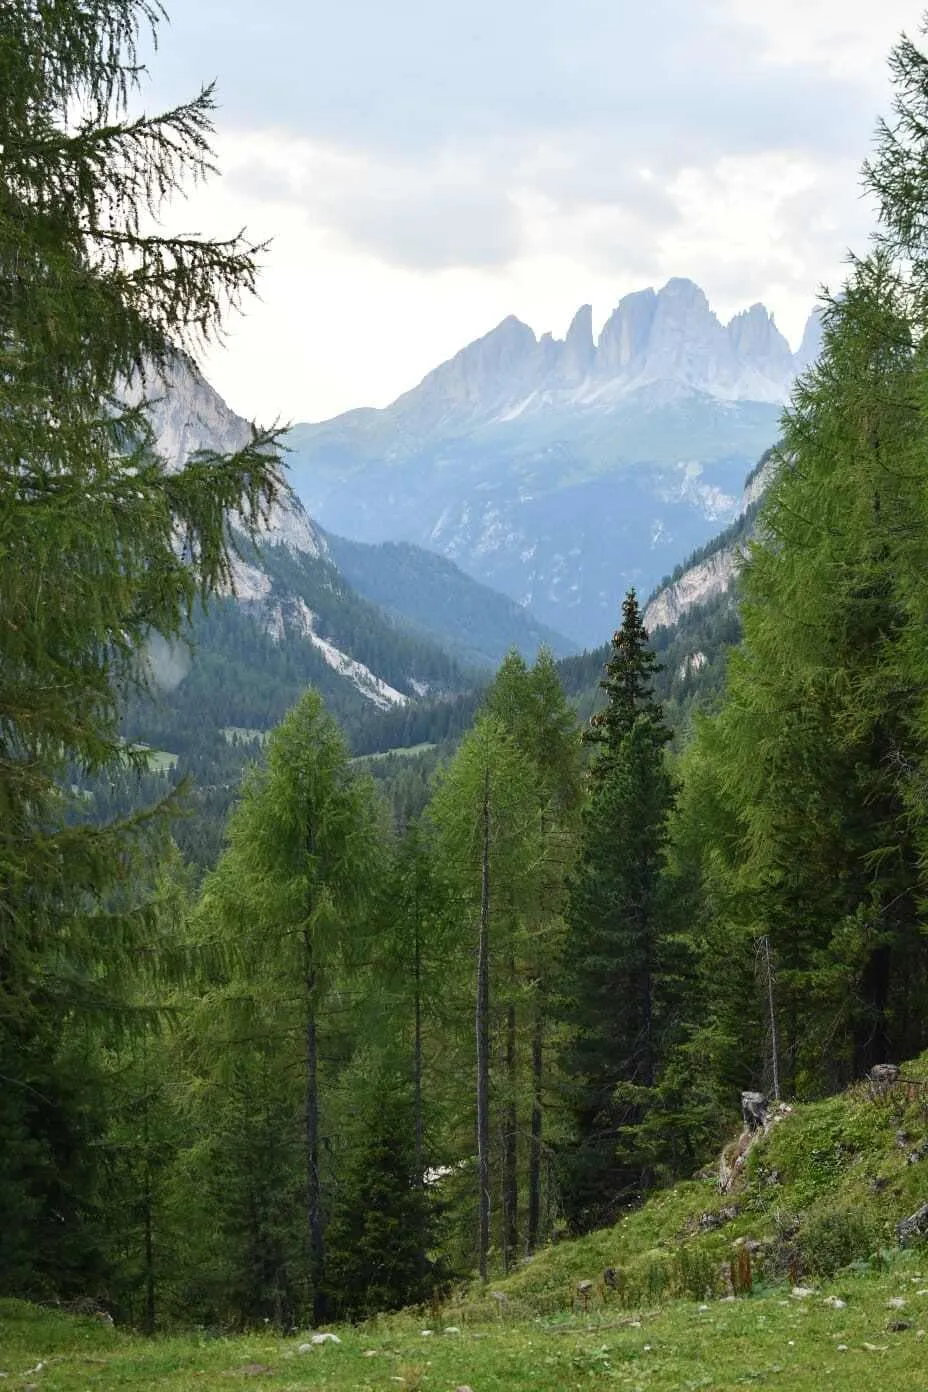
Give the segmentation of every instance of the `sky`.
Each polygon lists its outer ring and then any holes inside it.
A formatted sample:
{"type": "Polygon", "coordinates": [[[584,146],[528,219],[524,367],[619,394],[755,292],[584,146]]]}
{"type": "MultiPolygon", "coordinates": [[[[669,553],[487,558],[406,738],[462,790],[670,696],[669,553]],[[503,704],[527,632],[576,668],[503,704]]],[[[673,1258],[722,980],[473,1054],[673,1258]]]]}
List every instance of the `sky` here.
{"type": "Polygon", "coordinates": [[[323,419],[355,406],[387,404],[432,368],[510,314],[561,338],[578,306],[592,302],[597,329],[624,293],[682,275],[699,282],[722,321],[757,300],[765,303],[795,347],[820,286],[839,287],[848,249],[863,250],[873,217],[858,176],[879,116],[891,114],[886,58],[901,30],[917,37],[922,7],[906,0],[487,0],[167,0],[169,22],[161,26],[141,96],[148,111],[181,102],[208,80],[217,83],[215,148],[219,175],[164,212],[171,229],[221,236],[245,227],[256,242],[265,242],[258,294],[201,360],[208,377],[236,411],[263,422],[323,419]]]}

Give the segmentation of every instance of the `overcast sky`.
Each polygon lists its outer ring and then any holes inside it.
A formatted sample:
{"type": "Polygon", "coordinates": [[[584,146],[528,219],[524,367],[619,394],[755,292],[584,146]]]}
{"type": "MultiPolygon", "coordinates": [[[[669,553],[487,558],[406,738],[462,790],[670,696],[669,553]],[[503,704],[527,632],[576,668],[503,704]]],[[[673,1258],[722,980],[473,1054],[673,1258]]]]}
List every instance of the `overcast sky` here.
{"type": "Polygon", "coordinates": [[[682,274],[699,281],[722,319],[760,299],[795,345],[820,283],[839,284],[846,250],[863,248],[872,213],[861,197],[858,171],[879,114],[889,108],[886,56],[901,29],[917,33],[921,6],[904,0],[517,0],[167,0],[171,18],[150,61],[145,106],[179,101],[215,77],[220,105],[215,145],[222,174],[172,211],[175,228],[214,234],[246,227],[256,240],[270,239],[257,300],[231,325],[226,344],[203,360],[208,375],[234,408],[259,419],[315,420],[357,405],[383,405],[510,312],[561,337],[576,307],[591,301],[598,327],[623,293],[682,274]]]}

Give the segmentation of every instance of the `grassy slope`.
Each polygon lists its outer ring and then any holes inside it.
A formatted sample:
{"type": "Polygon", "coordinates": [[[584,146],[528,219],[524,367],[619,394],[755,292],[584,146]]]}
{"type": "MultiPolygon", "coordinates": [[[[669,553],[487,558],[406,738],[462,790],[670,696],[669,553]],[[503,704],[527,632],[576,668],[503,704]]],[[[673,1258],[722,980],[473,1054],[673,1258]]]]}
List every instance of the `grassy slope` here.
{"type": "Polygon", "coordinates": [[[230,1376],[281,1389],[325,1388],[340,1392],[407,1387],[446,1392],[465,1386],[476,1392],[555,1392],[573,1388],[732,1389],[761,1385],[811,1392],[840,1377],[848,1388],[889,1392],[928,1387],[928,1249],[895,1249],[895,1222],[928,1199],[928,1158],[909,1160],[928,1132],[928,1055],[904,1071],[916,1083],[875,1101],[864,1089],[795,1110],[752,1152],[737,1190],[721,1197],[709,1176],[666,1191],[610,1229],[547,1249],[487,1292],[462,1292],[440,1312],[385,1318],[362,1327],[338,1329],[341,1343],[298,1353],[305,1336],[287,1339],[271,1334],[211,1340],[198,1335],[149,1341],[81,1319],[12,1302],[0,1303],[0,1364],[6,1389],[34,1386],[53,1392],[159,1387],[168,1392],[228,1388],[230,1376]],[[725,1299],[727,1272],[739,1238],[756,1240],[753,1295],[725,1299]],[[581,1278],[596,1282],[587,1310],[580,1309],[574,1293],[581,1278]],[[621,1291],[604,1290],[598,1276],[607,1265],[616,1268],[621,1291]],[[810,1294],[798,1298],[790,1289],[799,1273],[810,1294]],[[706,1213],[718,1215],[719,1227],[706,1225],[706,1213]],[[830,1295],[847,1302],[842,1308],[825,1302],[830,1295]]]}

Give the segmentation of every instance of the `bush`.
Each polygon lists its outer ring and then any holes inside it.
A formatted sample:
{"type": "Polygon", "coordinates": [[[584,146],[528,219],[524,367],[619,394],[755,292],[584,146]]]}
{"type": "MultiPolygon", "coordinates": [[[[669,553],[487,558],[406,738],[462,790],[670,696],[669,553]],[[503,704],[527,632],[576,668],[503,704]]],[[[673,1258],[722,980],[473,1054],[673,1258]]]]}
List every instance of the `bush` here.
{"type": "Polygon", "coordinates": [[[715,1295],[719,1285],[719,1268],[718,1261],[710,1252],[699,1246],[681,1246],[677,1253],[677,1277],[679,1289],[682,1294],[695,1300],[704,1300],[715,1295]]]}
{"type": "Polygon", "coordinates": [[[803,1223],[798,1236],[799,1248],[803,1269],[817,1276],[830,1277],[840,1268],[867,1257],[879,1244],[879,1231],[875,1220],[860,1206],[833,1206],[810,1214],[803,1223]]]}

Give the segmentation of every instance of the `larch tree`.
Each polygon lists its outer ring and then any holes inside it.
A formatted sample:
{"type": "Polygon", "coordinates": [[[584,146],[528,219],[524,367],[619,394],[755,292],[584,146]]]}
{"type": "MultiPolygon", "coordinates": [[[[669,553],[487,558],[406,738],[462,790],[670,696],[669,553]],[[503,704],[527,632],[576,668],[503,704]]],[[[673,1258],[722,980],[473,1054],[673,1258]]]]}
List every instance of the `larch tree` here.
{"type": "Polygon", "coordinates": [[[256,771],[229,820],[229,847],[205,887],[199,912],[205,925],[223,933],[242,961],[243,973],[234,979],[227,1001],[232,1015],[243,1008],[255,1016],[257,1033],[266,1030],[283,1038],[285,1052],[290,1051],[299,1033],[307,1264],[313,1318],[323,1320],[329,1304],[326,1281],[319,1041],[320,1014],[332,991],[338,969],[358,958],[368,931],[367,915],[386,834],[385,819],[370,782],[352,774],[344,741],[316,691],[310,689],[270,737],[265,770],[256,771]]]}
{"type": "Polygon", "coordinates": [[[18,1174],[15,1155],[53,1146],[52,1133],[68,1129],[67,1098],[53,1081],[61,1022],[78,1013],[112,1017],[128,973],[141,971],[152,956],[140,950],[153,930],[155,910],[145,897],[154,814],[92,827],[68,801],[71,784],[133,761],[120,740],[119,718],[127,691],[144,683],[146,643],[155,635],[179,638],[195,603],[231,583],[231,523],[254,535],[283,487],[272,434],[259,432],[233,457],[203,455],[175,473],[154,452],[143,397],[158,390],[159,368],[218,332],[224,310],[252,291],[259,250],[241,236],[218,242],[153,230],[175,192],[210,173],[211,89],[161,116],[137,115],[130,109],[141,74],[135,49],[140,29],[155,29],[162,9],[148,0],[10,1],[0,8],[0,952],[0,1070],[4,1075],[2,1130],[19,1138],[3,1182],[9,1202],[29,1208],[31,1181],[18,1174]],[[128,382],[143,394],[139,405],[125,405],[128,382]]]}
{"type": "MultiPolygon", "coordinates": [[[[525,1246],[529,1252],[537,1247],[542,1225],[543,1147],[546,1074],[546,1045],[553,980],[558,970],[567,874],[574,853],[576,825],[583,794],[580,734],[576,717],[566,701],[553,656],[548,648],[541,648],[531,669],[514,650],[506,656],[486,696],[486,709],[501,722],[532,769],[540,852],[534,918],[526,922],[520,959],[512,964],[511,975],[519,977],[530,1023],[531,1116],[529,1130],[525,1246]]],[[[518,1246],[515,1143],[519,1128],[516,1103],[518,1089],[515,1076],[511,1077],[509,1114],[503,1133],[506,1216],[510,1222],[506,1250],[514,1254],[518,1246]]],[[[516,997],[513,991],[507,1011],[507,1056],[515,1073],[516,997]]]]}
{"type": "MultiPolygon", "coordinates": [[[[463,921],[462,943],[472,943],[475,958],[474,1011],[477,1172],[477,1266],[482,1279],[487,1277],[491,1234],[492,1146],[491,1131],[491,1041],[495,1023],[502,1023],[505,1055],[513,1045],[508,1023],[510,993],[516,988],[511,968],[518,936],[537,893],[540,852],[532,767],[500,722],[491,715],[481,715],[440,779],[428,813],[436,876],[444,883],[451,913],[463,921]]],[[[503,1071],[502,1098],[503,1130],[511,1118],[508,1108],[508,1083],[516,1074],[516,1061],[509,1058],[503,1071]]],[[[500,1232],[501,1246],[507,1242],[505,1225],[500,1232]]]]}

